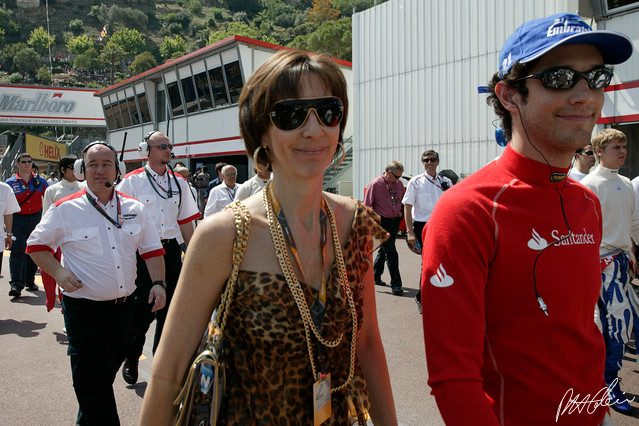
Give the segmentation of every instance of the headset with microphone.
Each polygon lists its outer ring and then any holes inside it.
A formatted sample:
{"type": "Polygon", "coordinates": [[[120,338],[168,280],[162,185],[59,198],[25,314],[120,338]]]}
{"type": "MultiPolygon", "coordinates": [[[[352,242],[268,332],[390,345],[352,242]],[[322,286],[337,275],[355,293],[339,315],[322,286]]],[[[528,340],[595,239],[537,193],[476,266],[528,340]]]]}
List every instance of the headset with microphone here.
{"type": "MultiPolygon", "coordinates": [[[[96,145],[103,145],[107,147],[114,153],[116,165],[116,181],[117,183],[122,175],[123,177],[126,173],[126,167],[123,161],[118,159],[118,152],[111,145],[104,141],[95,141],[90,143],[86,146],[82,152],[81,158],[77,159],[74,163],[73,169],[74,175],[78,180],[85,180],[85,174],[86,166],[85,168],[84,158],[89,148],[96,145]]],[[[113,186],[113,183],[108,182],[104,184],[107,188],[113,186]]]]}
{"type": "MultiPolygon", "coordinates": [[[[138,146],[138,155],[142,158],[147,158],[151,148],[149,144],[150,137],[154,134],[160,131],[152,130],[145,135],[142,142],[138,146]]],[[[178,181],[174,171],[170,164],[167,164],[167,168],[168,167],[175,181],[178,191],[179,196],[179,200],[178,204],[180,207],[182,200],[182,189],[178,181]]],[[[175,158],[175,154],[171,151],[171,158],[175,158]]],[[[168,122],[167,125],[168,128],[168,122]]]]}

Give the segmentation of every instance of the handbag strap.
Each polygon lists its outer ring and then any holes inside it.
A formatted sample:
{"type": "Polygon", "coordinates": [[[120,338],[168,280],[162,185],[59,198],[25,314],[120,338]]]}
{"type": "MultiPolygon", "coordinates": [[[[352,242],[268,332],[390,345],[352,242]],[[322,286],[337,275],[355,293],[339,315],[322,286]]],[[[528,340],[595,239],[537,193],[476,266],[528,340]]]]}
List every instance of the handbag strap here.
{"type": "Polygon", "coordinates": [[[239,201],[237,201],[230,204],[226,207],[233,210],[235,220],[236,234],[233,250],[232,261],[233,259],[232,271],[220,300],[217,310],[217,315],[213,323],[212,330],[217,331],[209,335],[209,344],[214,338],[219,342],[222,336],[227,320],[229,309],[235,290],[239,272],[239,268],[244,255],[249,235],[251,218],[248,210],[244,204],[239,201]]]}

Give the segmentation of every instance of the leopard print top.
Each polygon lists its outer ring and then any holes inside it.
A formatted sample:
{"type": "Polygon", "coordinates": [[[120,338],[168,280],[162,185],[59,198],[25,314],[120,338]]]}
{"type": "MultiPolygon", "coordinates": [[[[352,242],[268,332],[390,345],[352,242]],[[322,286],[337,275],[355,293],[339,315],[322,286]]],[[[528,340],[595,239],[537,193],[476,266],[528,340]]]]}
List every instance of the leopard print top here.
{"type": "MultiPolygon", "coordinates": [[[[258,425],[313,425],[313,377],[301,317],[283,275],[270,273],[240,271],[225,330],[225,347],[227,371],[226,390],[219,424],[258,425]]],[[[384,241],[389,235],[380,227],[378,215],[358,201],[350,235],[343,247],[344,258],[358,316],[359,328],[365,320],[362,316],[362,283],[365,273],[370,266],[374,239],[384,241]]],[[[342,341],[336,348],[325,348],[332,387],[341,385],[348,378],[352,322],[347,302],[340,285],[337,266],[334,262],[327,283],[327,296],[326,313],[321,324],[322,335],[329,340],[335,339],[341,330],[344,334],[342,341]]],[[[368,392],[357,360],[354,377],[347,387],[331,395],[332,415],[325,425],[348,424],[349,406],[363,413],[369,409],[368,392]]],[[[314,290],[302,284],[309,307],[315,297],[314,290]]]]}

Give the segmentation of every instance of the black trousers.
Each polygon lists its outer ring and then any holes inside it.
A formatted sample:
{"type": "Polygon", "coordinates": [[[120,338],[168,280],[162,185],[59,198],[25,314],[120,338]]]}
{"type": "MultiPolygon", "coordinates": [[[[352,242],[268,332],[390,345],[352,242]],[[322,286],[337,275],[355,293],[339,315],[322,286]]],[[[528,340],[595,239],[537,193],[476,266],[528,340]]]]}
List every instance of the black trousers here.
{"type": "Polygon", "coordinates": [[[125,356],[133,317],[133,298],[118,305],[65,296],[62,301],[65,324],[69,341],[68,353],[70,360],[74,388],[79,405],[77,425],[120,425],[112,384],[125,356]]]}
{"type": "MultiPolygon", "coordinates": [[[[423,235],[422,237],[423,230],[426,224],[426,222],[413,221],[413,228],[416,238],[423,251],[423,235]]],[[[422,267],[420,266],[420,272],[419,276],[418,291],[415,297],[421,302],[421,289],[422,281],[421,283],[422,273],[422,267]]],[[[423,257],[420,265],[424,266],[423,265],[423,257]]]]}
{"type": "Polygon", "coordinates": [[[398,289],[402,287],[402,281],[399,269],[399,257],[396,248],[396,238],[399,228],[401,222],[401,218],[389,218],[381,216],[381,225],[383,229],[389,232],[390,236],[388,240],[382,244],[374,261],[374,275],[375,281],[379,281],[384,271],[384,264],[387,263],[391,279],[390,286],[394,289],[398,289]]]}
{"type": "Polygon", "coordinates": [[[142,353],[145,341],[145,336],[153,320],[157,318],[153,348],[154,354],[159,343],[169,306],[176,288],[178,278],[182,267],[181,250],[177,240],[173,239],[163,244],[165,252],[164,258],[165,266],[165,280],[167,284],[166,295],[167,297],[165,307],[157,312],[151,312],[153,305],[148,303],[149,294],[153,284],[145,262],[138,253],[137,260],[136,290],[134,294],[134,315],[129,349],[126,357],[132,361],[138,359],[142,353]]]}
{"type": "Polygon", "coordinates": [[[10,269],[10,285],[15,286],[21,289],[26,285],[34,283],[35,274],[37,270],[37,266],[33,261],[30,256],[25,253],[27,239],[40,221],[41,217],[41,211],[33,214],[25,215],[13,213],[13,222],[12,231],[16,239],[11,248],[9,263],[10,269]]]}

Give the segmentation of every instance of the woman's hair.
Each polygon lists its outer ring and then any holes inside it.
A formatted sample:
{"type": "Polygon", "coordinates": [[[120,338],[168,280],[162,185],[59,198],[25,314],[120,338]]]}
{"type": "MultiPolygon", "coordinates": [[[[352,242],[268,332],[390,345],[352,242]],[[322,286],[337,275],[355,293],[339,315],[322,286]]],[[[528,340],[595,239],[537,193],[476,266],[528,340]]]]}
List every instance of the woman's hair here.
{"type": "Polygon", "coordinates": [[[239,117],[241,136],[243,137],[248,155],[253,156],[254,151],[260,146],[262,138],[271,123],[268,115],[273,105],[280,100],[295,98],[299,97],[299,93],[303,78],[310,75],[318,77],[331,95],[339,98],[343,102],[344,112],[340,127],[339,141],[341,142],[347,118],[348,102],[346,81],[342,72],[333,59],[322,55],[317,55],[295,50],[282,50],[269,58],[252,73],[242,90],[239,101],[239,117]]]}
{"type": "Polygon", "coordinates": [[[504,77],[500,78],[496,72],[489,84],[490,94],[486,100],[488,105],[492,105],[496,114],[499,118],[501,122],[501,127],[503,128],[506,140],[510,141],[512,137],[512,118],[509,111],[504,107],[495,92],[495,87],[500,81],[504,81],[508,86],[515,89],[521,94],[524,102],[528,93],[526,85],[526,80],[517,80],[523,77],[527,76],[534,65],[535,61],[528,63],[516,63],[504,77]]]}

